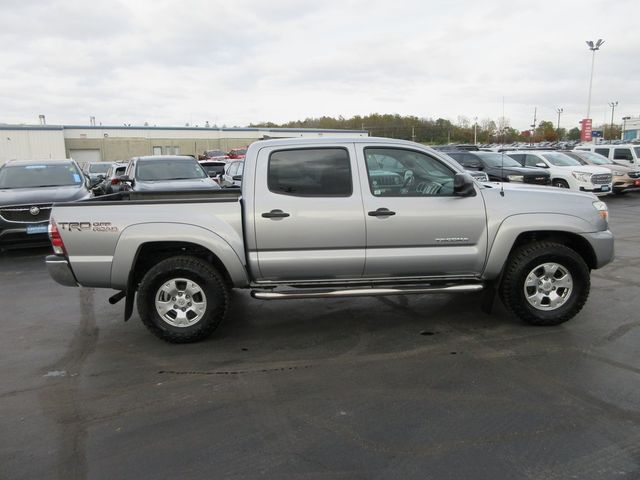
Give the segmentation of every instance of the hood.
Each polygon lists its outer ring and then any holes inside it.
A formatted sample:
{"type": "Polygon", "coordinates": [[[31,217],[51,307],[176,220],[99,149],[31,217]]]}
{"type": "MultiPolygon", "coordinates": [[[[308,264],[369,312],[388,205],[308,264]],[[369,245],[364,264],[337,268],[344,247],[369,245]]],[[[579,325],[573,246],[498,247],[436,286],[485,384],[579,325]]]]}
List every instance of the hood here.
{"type": "Polygon", "coordinates": [[[81,185],[50,187],[32,188],[0,189],[0,205],[42,204],[51,203],[60,203],[80,200],[89,197],[90,193],[82,183],[81,185]]]}
{"type": "Polygon", "coordinates": [[[540,186],[516,183],[497,183],[483,184],[482,191],[489,218],[505,218],[512,215],[529,214],[562,214],[581,218],[593,225],[593,231],[600,231],[607,228],[607,224],[599,215],[597,211],[593,206],[593,202],[600,201],[594,194],[549,186],[540,186]],[[501,189],[505,195],[500,195],[501,189]]]}
{"type": "Polygon", "coordinates": [[[528,176],[540,176],[549,177],[550,175],[548,171],[544,169],[538,168],[519,167],[511,166],[503,168],[496,166],[485,169],[489,171],[497,173],[503,172],[508,175],[512,174],[528,176]]]}
{"type": "Polygon", "coordinates": [[[188,190],[219,189],[221,188],[216,182],[209,178],[203,178],[201,179],[169,180],[159,181],[136,181],[133,191],[165,191],[188,190]]]}
{"type": "Polygon", "coordinates": [[[594,174],[609,174],[612,172],[608,169],[600,166],[584,165],[580,165],[578,166],[553,166],[552,168],[566,169],[570,171],[582,172],[586,172],[594,174]]]}

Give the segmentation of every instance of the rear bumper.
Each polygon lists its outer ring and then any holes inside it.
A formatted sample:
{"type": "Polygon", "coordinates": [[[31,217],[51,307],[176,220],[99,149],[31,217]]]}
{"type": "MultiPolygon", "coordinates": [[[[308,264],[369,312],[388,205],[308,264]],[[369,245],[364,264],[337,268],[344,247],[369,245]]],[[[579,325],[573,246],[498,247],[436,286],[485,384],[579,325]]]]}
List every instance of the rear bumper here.
{"type": "Polygon", "coordinates": [[[593,249],[596,260],[596,268],[600,268],[611,262],[614,257],[614,238],[612,232],[608,230],[598,232],[581,234],[581,236],[587,240],[593,249]]]}
{"type": "Polygon", "coordinates": [[[55,255],[48,255],[45,260],[48,273],[57,283],[66,286],[78,286],[78,283],[68,262],[65,258],[55,255]]]}

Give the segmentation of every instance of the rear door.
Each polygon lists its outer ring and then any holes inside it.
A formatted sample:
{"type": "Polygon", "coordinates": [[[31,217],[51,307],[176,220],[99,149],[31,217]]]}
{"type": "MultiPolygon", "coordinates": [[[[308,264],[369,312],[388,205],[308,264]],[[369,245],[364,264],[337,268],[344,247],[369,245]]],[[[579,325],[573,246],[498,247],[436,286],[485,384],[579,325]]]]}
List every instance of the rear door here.
{"type": "Polygon", "coordinates": [[[438,158],[424,152],[402,147],[384,148],[358,145],[359,164],[361,168],[360,179],[364,205],[367,236],[366,262],[364,276],[369,278],[467,276],[479,275],[484,265],[487,246],[486,216],[483,198],[477,189],[474,197],[461,197],[453,194],[453,180],[456,172],[438,158]]]}
{"type": "Polygon", "coordinates": [[[258,153],[255,177],[254,214],[257,256],[260,280],[276,282],[360,278],[364,267],[365,245],[365,228],[363,208],[353,145],[346,144],[341,147],[315,147],[303,148],[277,147],[263,148],[258,153]]]}

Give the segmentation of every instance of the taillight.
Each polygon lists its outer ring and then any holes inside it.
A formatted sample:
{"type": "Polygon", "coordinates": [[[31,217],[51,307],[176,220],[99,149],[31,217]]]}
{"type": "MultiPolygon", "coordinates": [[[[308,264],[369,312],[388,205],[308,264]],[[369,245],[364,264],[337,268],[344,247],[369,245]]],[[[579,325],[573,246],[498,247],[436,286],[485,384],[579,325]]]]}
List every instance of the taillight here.
{"type": "Polygon", "coordinates": [[[54,219],[51,217],[48,229],[48,235],[50,239],[53,249],[54,253],[58,255],[66,255],[65,247],[58,229],[54,219]]]}
{"type": "Polygon", "coordinates": [[[120,179],[116,178],[112,178],[111,181],[111,185],[116,185],[120,184],[120,179]]]}

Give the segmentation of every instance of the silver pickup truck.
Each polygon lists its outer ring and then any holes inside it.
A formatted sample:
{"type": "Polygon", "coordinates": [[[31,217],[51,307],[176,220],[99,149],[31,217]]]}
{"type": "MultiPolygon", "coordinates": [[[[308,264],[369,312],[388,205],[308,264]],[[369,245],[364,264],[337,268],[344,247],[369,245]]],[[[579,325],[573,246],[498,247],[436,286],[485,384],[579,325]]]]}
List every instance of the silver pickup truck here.
{"type": "Polygon", "coordinates": [[[142,322],[158,337],[171,342],[193,342],[211,335],[229,308],[231,288],[248,288],[254,298],[263,300],[484,291],[483,310],[490,312],[494,297],[498,294],[507,308],[524,321],[538,325],[555,325],[569,320],[581,310],[590,292],[590,271],[611,262],[615,250],[606,205],[591,194],[539,186],[474,182],[457,163],[429,148],[407,141],[373,138],[342,138],[269,140],[252,143],[246,155],[242,189],[204,192],[121,193],[53,207],[49,232],[55,254],[46,258],[49,274],[61,285],[110,288],[118,291],[109,299],[112,304],[126,297],[125,320],[131,316],[135,297],[142,322]]]}

